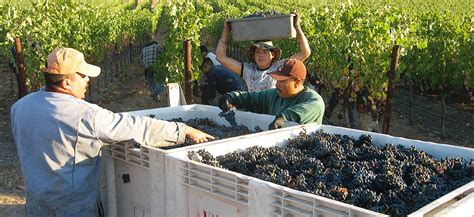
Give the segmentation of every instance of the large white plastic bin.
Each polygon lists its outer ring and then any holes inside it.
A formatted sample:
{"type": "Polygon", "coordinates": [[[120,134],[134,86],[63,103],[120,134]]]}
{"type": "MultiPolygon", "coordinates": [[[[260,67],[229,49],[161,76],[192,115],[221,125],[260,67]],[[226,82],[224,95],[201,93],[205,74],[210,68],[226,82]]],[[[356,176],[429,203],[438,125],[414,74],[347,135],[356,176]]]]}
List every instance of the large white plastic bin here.
{"type": "MultiPolygon", "coordinates": [[[[167,216],[204,216],[210,213],[220,216],[325,216],[384,216],[382,214],[348,204],[292,189],[241,174],[191,161],[187,159],[187,151],[196,151],[204,147],[192,147],[172,153],[166,154],[167,211],[167,216]]],[[[287,144],[289,138],[297,136],[304,127],[309,133],[321,129],[328,133],[346,135],[357,138],[362,134],[372,134],[374,144],[381,145],[389,143],[402,145],[407,147],[413,146],[430,154],[436,158],[453,157],[459,157],[469,160],[474,158],[474,149],[427,142],[344,128],[321,125],[310,124],[245,136],[218,144],[209,144],[203,148],[215,156],[223,155],[236,150],[242,150],[257,145],[265,147],[278,146],[283,146],[287,144]]],[[[446,199],[437,200],[415,213],[423,215],[438,207],[440,202],[464,195],[466,199],[472,202],[472,194],[468,196],[474,189],[474,181],[452,192],[446,199]]],[[[470,216],[474,214],[473,208],[466,214],[470,216]]],[[[457,204],[461,205],[470,204],[464,201],[457,204]]]]}
{"type": "MultiPolygon", "coordinates": [[[[186,147],[167,150],[146,146],[135,147],[132,142],[122,142],[114,144],[103,149],[106,159],[107,198],[106,207],[109,216],[122,216],[127,217],[142,216],[171,216],[166,214],[165,199],[166,201],[165,193],[166,189],[165,184],[165,154],[181,150],[186,147]]],[[[217,115],[222,111],[218,108],[213,106],[201,105],[192,105],[161,108],[128,112],[132,115],[139,116],[145,116],[154,115],[154,118],[166,120],[174,118],[181,118],[185,121],[195,118],[209,118],[220,124],[229,126],[229,123],[223,118],[217,115]]],[[[239,111],[235,111],[236,122],[254,130],[257,126],[264,130],[268,130],[268,126],[273,120],[275,116],[239,111]]],[[[209,144],[220,143],[233,139],[229,138],[195,145],[192,146],[201,147],[209,144]]],[[[296,125],[296,123],[288,123],[287,125],[296,125]]]]}

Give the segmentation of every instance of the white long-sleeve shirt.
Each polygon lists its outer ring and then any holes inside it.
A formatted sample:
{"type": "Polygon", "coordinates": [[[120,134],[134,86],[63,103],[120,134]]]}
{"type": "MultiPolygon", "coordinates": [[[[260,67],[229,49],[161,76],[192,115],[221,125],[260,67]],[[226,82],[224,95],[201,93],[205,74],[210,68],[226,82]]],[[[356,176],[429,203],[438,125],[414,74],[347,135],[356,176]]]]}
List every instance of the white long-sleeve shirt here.
{"type": "Polygon", "coordinates": [[[166,145],[184,143],[187,126],[181,123],[162,121],[146,117],[134,117],[127,114],[114,113],[98,106],[66,94],[57,93],[41,90],[26,96],[14,104],[11,109],[11,125],[20,160],[25,182],[27,203],[27,216],[95,216],[97,212],[98,185],[99,181],[98,169],[100,149],[103,145],[121,141],[132,140],[143,145],[166,145]]]}

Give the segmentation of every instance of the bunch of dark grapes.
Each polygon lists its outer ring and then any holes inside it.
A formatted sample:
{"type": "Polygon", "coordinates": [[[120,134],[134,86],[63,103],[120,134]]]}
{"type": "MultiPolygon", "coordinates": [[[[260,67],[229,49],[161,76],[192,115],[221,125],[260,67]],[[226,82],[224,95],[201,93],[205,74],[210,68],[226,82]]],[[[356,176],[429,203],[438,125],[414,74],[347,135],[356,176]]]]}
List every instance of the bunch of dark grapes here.
{"type": "Polygon", "coordinates": [[[194,161],[200,162],[206,164],[217,167],[221,167],[219,161],[217,161],[215,157],[207,151],[203,149],[201,149],[197,151],[189,151],[187,155],[188,158],[194,161]]]}
{"type": "Polygon", "coordinates": [[[273,10],[270,10],[266,11],[256,12],[245,17],[245,18],[260,17],[267,17],[280,15],[282,14],[278,12],[273,10]]]}
{"type": "Polygon", "coordinates": [[[309,134],[305,130],[296,137],[291,139],[286,147],[272,147],[266,148],[255,146],[243,151],[236,151],[214,158],[207,153],[203,155],[210,162],[223,168],[292,188],[344,202],[394,216],[405,216],[442,196],[474,179],[469,163],[461,159],[447,159],[437,160],[426,153],[413,147],[405,148],[400,145],[387,144],[382,147],[374,146],[371,135],[362,135],[357,139],[344,136],[326,133],[319,131],[309,134]]]}
{"type": "Polygon", "coordinates": [[[226,118],[224,119],[229,122],[231,126],[236,126],[237,124],[235,117],[235,112],[232,110],[230,110],[226,112],[222,112],[217,115],[220,117],[226,118]]]}
{"type": "MultiPolygon", "coordinates": [[[[215,137],[216,140],[244,135],[262,131],[259,127],[254,130],[249,130],[246,126],[242,125],[237,125],[237,124],[229,126],[222,125],[217,123],[211,119],[207,118],[199,118],[191,119],[187,121],[184,121],[180,118],[168,120],[170,121],[179,122],[185,123],[187,125],[200,130],[215,137]]],[[[164,147],[160,147],[165,150],[183,147],[195,144],[192,140],[186,138],[185,142],[184,144],[164,147]]]]}

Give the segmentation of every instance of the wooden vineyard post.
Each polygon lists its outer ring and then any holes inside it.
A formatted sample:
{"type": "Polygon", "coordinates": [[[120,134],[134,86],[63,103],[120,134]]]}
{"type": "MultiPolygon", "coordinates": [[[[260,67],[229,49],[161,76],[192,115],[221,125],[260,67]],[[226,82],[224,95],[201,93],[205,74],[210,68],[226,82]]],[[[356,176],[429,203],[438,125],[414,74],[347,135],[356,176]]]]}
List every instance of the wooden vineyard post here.
{"type": "Polygon", "coordinates": [[[413,108],[413,83],[411,79],[411,78],[410,76],[409,85],[409,108],[408,115],[409,121],[409,125],[413,125],[412,106],[413,108]]]}
{"type": "Polygon", "coordinates": [[[184,40],[185,60],[185,77],[184,75],[185,81],[185,94],[185,98],[189,105],[193,103],[192,88],[192,52],[191,54],[192,45],[190,40],[186,40],[185,42],[184,40]]]}
{"type": "Polygon", "coordinates": [[[390,66],[388,73],[387,72],[388,78],[388,83],[387,96],[385,104],[383,122],[382,132],[387,135],[389,131],[390,120],[392,108],[392,102],[394,91],[395,86],[394,82],[395,78],[395,73],[398,67],[399,60],[400,54],[400,48],[398,45],[394,45],[392,49],[392,52],[390,66]]]}
{"type": "Polygon", "coordinates": [[[441,108],[442,112],[441,117],[441,137],[443,140],[447,138],[446,129],[446,97],[445,92],[443,87],[443,90],[441,94],[441,108]]]}
{"type": "Polygon", "coordinates": [[[119,60],[118,47],[116,43],[114,46],[113,56],[113,60],[112,60],[115,64],[115,69],[114,73],[112,73],[114,78],[118,78],[119,70],[120,58],[119,60]]]}
{"type": "Polygon", "coordinates": [[[18,84],[18,97],[19,99],[26,95],[27,95],[26,78],[25,68],[24,59],[24,54],[22,50],[21,41],[22,40],[18,37],[16,38],[15,39],[15,48],[16,62],[19,75],[18,84]]]}
{"type": "Polygon", "coordinates": [[[134,50],[132,42],[129,41],[128,43],[128,47],[129,53],[128,51],[129,57],[129,63],[131,64],[133,61],[134,54],[134,50]]]}

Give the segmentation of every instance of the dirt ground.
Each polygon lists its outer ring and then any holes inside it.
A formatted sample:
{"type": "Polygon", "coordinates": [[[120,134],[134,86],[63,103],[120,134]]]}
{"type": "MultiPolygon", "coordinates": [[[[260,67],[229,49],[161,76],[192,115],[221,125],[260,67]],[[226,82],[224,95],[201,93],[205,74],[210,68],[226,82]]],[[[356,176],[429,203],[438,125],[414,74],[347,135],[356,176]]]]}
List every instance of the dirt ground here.
{"type": "MultiPolygon", "coordinates": [[[[12,78],[11,73],[6,69],[0,70],[0,216],[25,216],[25,199],[23,182],[15,146],[12,138],[9,117],[9,109],[16,99],[16,90],[12,90],[11,86],[12,78]]],[[[137,67],[129,67],[123,77],[115,81],[111,85],[107,85],[107,90],[101,91],[103,95],[93,95],[91,101],[98,104],[103,107],[115,112],[139,110],[147,109],[166,106],[167,97],[164,93],[161,97],[162,102],[158,103],[150,97],[145,87],[144,82],[143,73],[141,69],[137,67]]],[[[453,140],[441,140],[437,134],[429,130],[424,126],[420,124],[409,125],[406,117],[395,110],[392,116],[392,121],[390,135],[435,142],[466,146],[466,144],[461,144],[453,140]]],[[[332,116],[338,116],[335,111],[332,116]]]]}

